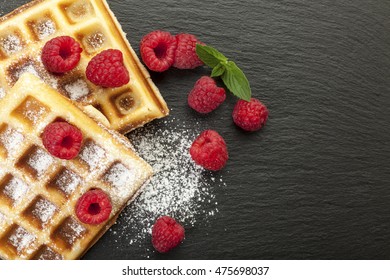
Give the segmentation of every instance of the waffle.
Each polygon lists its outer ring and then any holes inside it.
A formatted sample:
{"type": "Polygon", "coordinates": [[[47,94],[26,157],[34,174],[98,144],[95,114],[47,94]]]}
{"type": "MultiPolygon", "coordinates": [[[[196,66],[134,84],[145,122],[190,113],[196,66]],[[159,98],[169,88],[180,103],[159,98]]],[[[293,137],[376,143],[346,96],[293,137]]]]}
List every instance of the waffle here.
{"type": "Polygon", "coordinates": [[[151,167],[141,159],[129,148],[127,139],[115,131],[111,131],[93,120],[69,100],[57,92],[32,74],[27,73],[22,76],[6,96],[0,102],[0,259],[76,259],[81,257],[115,221],[120,212],[136,195],[143,184],[152,175],[151,167]],[[44,147],[40,136],[47,125],[57,120],[65,120],[80,129],[83,134],[83,142],[78,156],[71,160],[61,160],[50,155],[44,147]],[[83,193],[94,188],[100,188],[109,195],[112,205],[112,212],[107,222],[97,225],[88,225],[79,221],[75,213],[75,205],[83,193]]]}
{"type": "Polygon", "coordinates": [[[61,93],[81,105],[91,105],[100,111],[107,118],[111,128],[120,132],[125,133],[154,119],[166,116],[169,110],[158,89],[151,80],[147,71],[134,52],[114,15],[109,8],[105,0],[35,0],[0,18],[0,97],[5,95],[15,83],[23,72],[29,72],[38,76],[61,93]],[[130,74],[130,82],[122,87],[113,89],[98,87],[87,80],[85,70],[91,58],[101,51],[112,48],[119,49],[124,55],[124,63],[130,74]],[[40,58],[42,48],[49,39],[64,35],[74,37],[81,45],[83,50],[79,65],[69,73],[62,75],[52,75],[45,70],[40,58]]]}

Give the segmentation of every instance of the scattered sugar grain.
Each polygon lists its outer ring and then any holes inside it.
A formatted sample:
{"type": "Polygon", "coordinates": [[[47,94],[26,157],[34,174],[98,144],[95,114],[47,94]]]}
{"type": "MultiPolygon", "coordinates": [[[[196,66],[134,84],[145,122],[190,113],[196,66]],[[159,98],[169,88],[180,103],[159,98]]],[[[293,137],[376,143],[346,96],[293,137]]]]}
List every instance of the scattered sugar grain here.
{"type": "Polygon", "coordinates": [[[18,227],[15,231],[14,234],[11,235],[9,239],[10,243],[15,247],[18,253],[19,253],[28,247],[36,238],[34,235],[28,232],[23,228],[22,227],[18,227]]]}
{"type": "Polygon", "coordinates": [[[218,212],[216,198],[213,192],[214,188],[223,187],[225,184],[220,176],[214,173],[206,171],[201,167],[195,164],[191,158],[188,151],[200,129],[192,126],[187,126],[173,118],[164,121],[160,127],[156,127],[153,123],[130,133],[129,138],[139,155],[153,167],[154,173],[150,181],[144,188],[139,197],[128,207],[124,211],[118,220],[118,224],[112,232],[121,242],[117,241],[118,246],[124,242],[128,244],[143,246],[142,242],[149,238],[152,226],[157,218],[163,215],[168,215],[174,217],[187,228],[195,226],[199,221],[207,221],[208,217],[214,216],[218,212]]]}
{"type": "Polygon", "coordinates": [[[21,41],[19,37],[13,34],[10,34],[1,41],[2,48],[3,48],[7,55],[11,55],[17,52],[22,50],[22,46],[21,41]]]}
{"type": "Polygon", "coordinates": [[[36,24],[36,31],[39,39],[41,40],[53,34],[56,30],[56,29],[55,25],[53,21],[49,19],[47,19],[36,24]]]}
{"type": "Polygon", "coordinates": [[[4,188],[4,193],[15,202],[18,202],[22,197],[27,192],[28,188],[27,184],[18,178],[14,177],[13,177],[4,188]]]}
{"type": "Polygon", "coordinates": [[[0,135],[0,143],[1,141],[9,154],[13,153],[16,149],[20,147],[20,146],[24,140],[24,137],[22,133],[9,127],[7,127],[5,131],[0,135]]]}
{"type": "Polygon", "coordinates": [[[53,162],[53,157],[43,150],[41,149],[37,149],[34,154],[30,157],[28,158],[27,163],[29,165],[36,171],[39,178],[42,174],[43,175],[53,162]]]}
{"type": "Polygon", "coordinates": [[[42,199],[38,200],[32,213],[34,216],[38,217],[43,224],[46,224],[49,220],[54,214],[56,210],[57,209],[55,205],[49,201],[45,199],[42,199]]]}
{"type": "Polygon", "coordinates": [[[4,98],[6,94],[5,90],[3,90],[5,89],[0,87],[0,99],[4,98]]]}
{"type": "Polygon", "coordinates": [[[65,90],[68,94],[70,99],[78,101],[76,100],[78,100],[88,95],[89,93],[89,89],[87,84],[83,79],[79,79],[75,81],[75,82],[67,84],[64,87],[65,90]]]}

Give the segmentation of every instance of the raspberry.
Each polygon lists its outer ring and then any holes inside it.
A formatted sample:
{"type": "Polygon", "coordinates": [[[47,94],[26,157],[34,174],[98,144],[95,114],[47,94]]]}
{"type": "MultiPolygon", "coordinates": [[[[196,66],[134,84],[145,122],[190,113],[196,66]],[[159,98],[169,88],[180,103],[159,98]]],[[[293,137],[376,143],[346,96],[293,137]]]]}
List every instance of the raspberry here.
{"type": "Polygon", "coordinates": [[[83,194],[79,199],[76,206],[76,214],[79,220],[84,223],[89,224],[95,224],[93,225],[99,224],[105,221],[109,218],[112,208],[111,202],[109,196],[103,191],[99,189],[92,189],[83,194]]]}
{"type": "Polygon", "coordinates": [[[234,123],[238,126],[247,131],[254,131],[258,130],[264,126],[267,120],[268,116],[268,110],[266,106],[262,104],[259,100],[255,98],[251,98],[249,102],[243,100],[239,100],[236,104],[233,111],[232,115],[234,123]]]}
{"type": "Polygon", "coordinates": [[[55,122],[46,126],[42,135],[42,142],[45,147],[52,155],[57,157],[61,159],[71,159],[75,158],[78,154],[80,149],[83,138],[81,131],[77,128],[65,122],[55,122]]]}
{"type": "Polygon", "coordinates": [[[216,109],[226,98],[225,89],[217,86],[215,80],[207,76],[203,76],[196,82],[194,87],[191,91],[188,96],[188,103],[191,108],[198,112],[203,114],[208,113],[216,109]]]}
{"type": "Polygon", "coordinates": [[[140,51],[142,59],[148,68],[153,71],[158,72],[162,72],[168,69],[173,65],[175,52],[177,46],[177,42],[175,37],[168,32],[157,30],[144,36],[140,44],[140,51]]]}
{"type": "Polygon", "coordinates": [[[190,154],[193,160],[198,164],[202,166],[206,169],[214,171],[218,171],[224,167],[228,159],[228,153],[225,141],[216,131],[212,130],[205,130],[196,138],[192,145],[190,149],[190,154]]]}
{"type": "Polygon", "coordinates": [[[169,251],[174,248],[181,243],[185,235],[185,231],[183,227],[174,219],[168,216],[159,217],[153,226],[152,231],[152,243],[154,247],[157,251],[161,253],[165,253],[169,251]]]}
{"type": "Polygon", "coordinates": [[[177,48],[175,54],[174,62],[173,66],[180,69],[193,69],[204,64],[199,58],[196,53],[196,43],[204,45],[203,43],[197,40],[196,36],[189,34],[184,33],[176,35],[177,44],[177,48]]]}
{"type": "Polygon", "coordinates": [[[56,73],[64,73],[70,71],[76,67],[80,60],[80,54],[82,51],[80,44],[71,37],[67,36],[62,36],[51,39],[43,47],[41,56],[42,62],[48,71],[56,73]]]}
{"type": "Polygon", "coordinates": [[[86,75],[89,80],[96,85],[104,87],[119,87],[127,84],[130,80],[129,72],[126,68],[123,63],[123,55],[121,51],[113,49],[110,49],[103,51],[92,58],[88,64],[86,71],[86,75]]]}

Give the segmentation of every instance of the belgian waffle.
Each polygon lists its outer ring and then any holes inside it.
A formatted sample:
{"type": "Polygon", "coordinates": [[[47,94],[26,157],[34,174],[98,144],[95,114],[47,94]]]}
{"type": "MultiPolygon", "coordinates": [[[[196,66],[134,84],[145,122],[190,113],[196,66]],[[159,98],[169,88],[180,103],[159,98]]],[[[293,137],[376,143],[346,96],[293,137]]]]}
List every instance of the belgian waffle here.
{"type": "Polygon", "coordinates": [[[82,110],[32,74],[24,74],[4,98],[0,102],[0,255],[1,259],[75,259],[81,257],[115,221],[120,212],[138,192],[141,186],[152,175],[151,167],[141,159],[126,145],[127,139],[115,131],[111,131],[86,115],[82,110]],[[80,129],[84,137],[81,149],[77,157],[71,160],[61,160],[50,155],[44,147],[40,136],[47,125],[57,120],[64,120],[80,129]],[[112,205],[112,210],[109,220],[99,225],[88,225],[79,221],[75,213],[75,206],[79,198],[87,191],[94,188],[100,188],[109,195],[112,205]]]}
{"type": "Polygon", "coordinates": [[[166,116],[169,111],[166,104],[157,88],[151,80],[149,74],[134,52],[114,15],[109,8],[105,0],[35,0],[0,18],[0,91],[0,97],[4,95],[15,83],[23,72],[29,72],[38,76],[61,93],[82,105],[91,105],[101,111],[108,120],[112,129],[125,133],[154,119],[166,116]],[[124,55],[124,63],[130,74],[130,82],[120,88],[110,89],[96,86],[86,79],[85,70],[90,59],[98,53],[109,48],[120,49],[124,55]],[[50,38],[65,35],[75,38],[81,45],[84,50],[78,67],[64,75],[52,75],[45,70],[40,58],[42,47],[50,38]]]}

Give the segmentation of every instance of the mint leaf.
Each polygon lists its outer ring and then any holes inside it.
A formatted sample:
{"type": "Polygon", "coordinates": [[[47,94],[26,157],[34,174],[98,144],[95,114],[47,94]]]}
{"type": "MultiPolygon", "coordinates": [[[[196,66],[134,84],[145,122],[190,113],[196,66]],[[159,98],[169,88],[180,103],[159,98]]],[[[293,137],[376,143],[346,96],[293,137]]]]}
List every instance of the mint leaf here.
{"type": "Polygon", "coordinates": [[[243,72],[233,61],[229,61],[225,56],[213,47],[196,44],[196,52],[200,60],[213,69],[210,77],[217,77],[221,76],[222,79],[227,88],[236,96],[241,99],[248,101],[250,101],[251,95],[251,89],[248,80],[243,72]]]}
{"type": "Polygon", "coordinates": [[[211,75],[211,77],[218,77],[222,75],[225,71],[226,69],[224,65],[220,63],[218,64],[213,69],[211,75]]]}
{"type": "Polygon", "coordinates": [[[212,68],[216,67],[220,62],[225,62],[228,60],[225,56],[215,49],[209,46],[199,45],[201,44],[196,44],[196,52],[200,60],[201,60],[207,65],[212,68]]]}
{"type": "Polygon", "coordinates": [[[228,61],[225,66],[225,70],[226,69],[221,77],[227,88],[235,95],[241,99],[248,101],[250,101],[251,95],[251,91],[249,83],[245,75],[242,71],[234,62],[230,61],[228,61]]]}

